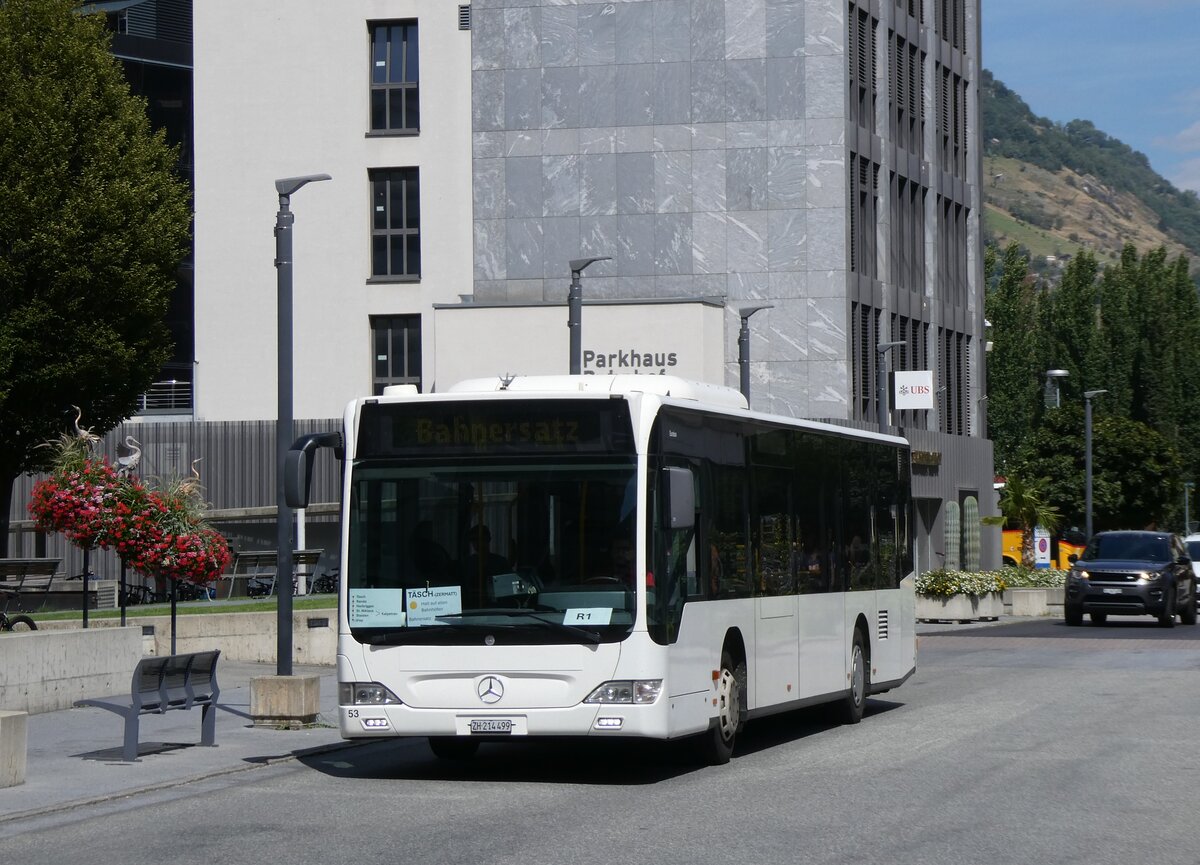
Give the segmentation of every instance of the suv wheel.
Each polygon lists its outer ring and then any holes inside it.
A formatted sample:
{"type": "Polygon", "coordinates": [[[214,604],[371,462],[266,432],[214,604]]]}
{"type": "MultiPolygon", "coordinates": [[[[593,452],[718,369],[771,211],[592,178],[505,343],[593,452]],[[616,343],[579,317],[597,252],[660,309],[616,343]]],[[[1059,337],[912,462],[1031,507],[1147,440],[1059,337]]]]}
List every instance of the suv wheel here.
{"type": "Polygon", "coordinates": [[[1176,593],[1174,587],[1168,589],[1163,608],[1158,617],[1159,625],[1165,628],[1173,628],[1176,623],[1176,593]]]}
{"type": "Polygon", "coordinates": [[[1082,624],[1083,618],[1083,613],[1081,608],[1067,605],[1064,609],[1065,624],[1069,626],[1078,626],[1082,624]]]}

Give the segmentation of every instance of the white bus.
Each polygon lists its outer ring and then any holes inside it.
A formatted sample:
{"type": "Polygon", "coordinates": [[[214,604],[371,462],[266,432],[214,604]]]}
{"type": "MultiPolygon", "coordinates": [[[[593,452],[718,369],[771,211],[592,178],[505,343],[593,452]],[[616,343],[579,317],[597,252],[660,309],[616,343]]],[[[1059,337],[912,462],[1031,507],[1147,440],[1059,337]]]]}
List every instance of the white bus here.
{"type": "MultiPolygon", "coordinates": [[[[867,696],[897,687],[915,671],[909,448],[902,438],[752,412],[737,390],[662,376],[531,377],[468,381],[441,393],[418,395],[410,386],[350,403],[345,416],[338,644],[339,724],[344,738],[423,736],[441,758],[467,758],[482,741],[531,736],[694,738],[707,761],[728,762],[738,732],[748,719],[819,703],[839,703],[846,722],[860,720],[867,696]]],[[[304,506],[306,459],[294,448],[288,474],[293,506],[304,506]]]]}

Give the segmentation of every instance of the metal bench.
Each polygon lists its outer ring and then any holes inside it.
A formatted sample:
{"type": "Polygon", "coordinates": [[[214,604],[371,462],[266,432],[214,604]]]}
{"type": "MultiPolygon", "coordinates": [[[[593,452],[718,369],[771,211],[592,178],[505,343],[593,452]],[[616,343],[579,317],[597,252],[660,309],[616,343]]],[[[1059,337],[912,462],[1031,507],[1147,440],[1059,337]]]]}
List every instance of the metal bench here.
{"type": "Polygon", "coordinates": [[[219,691],[216,675],[216,668],[220,649],[193,653],[144,658],[136,666],[132,676],[131,699],[128,704],[95,699],[75,701],[75,707],[95,706],[121,715],[125,721],[122,759],[129,762],[138,760],[139,717],[145,714],[161,714],[173,710],[188,710],[200,705],[202,711],[200,745],[215,746],[215,712],[219,691]]]}
{"type": "MultiPolygon", "coordinates": [[[[266,597],[275,593],[277,580],[277,551],[243,551],[235,553],[232,572],[221,579],[229,581],[227,597],[233,597],[239,582],[245,584],[245,594],[250,597],[266,597]]],[[[297,577],[303,575],[310,579],[323,550],[295,550],[293,554],[293,592],[295,591],[297,577]]]]}
{"type": "Polygon", "coordinates": [[[61,558],[0,558],[0,590],[7,592],[28,593],[49,591],[52,581],[62,562],[61,558]]]}

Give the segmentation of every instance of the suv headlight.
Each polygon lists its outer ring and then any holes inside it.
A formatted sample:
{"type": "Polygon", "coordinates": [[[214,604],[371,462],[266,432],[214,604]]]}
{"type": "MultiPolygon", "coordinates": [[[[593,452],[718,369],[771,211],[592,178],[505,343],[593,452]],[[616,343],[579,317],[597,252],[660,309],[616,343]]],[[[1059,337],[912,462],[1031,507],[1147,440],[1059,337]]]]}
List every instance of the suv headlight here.
{"type": "Polygon", "coordinates": [[[606,682],[594,690],[583,702],[588,703],[596,703],[613,704],[617,703],[634,704],[648,704],[656,701],[661,691],[662,679],[655,680],[622,680],[606,682]]]}
{"type": "Polygon", "coordinates": [[[1161,581],[1166,575],[1166,571],[1161,571],[1157,572],[1153,571],[1143,571],[1138,574],[1141,581],[1148,583],[1153,583],[1161,581]]]}
{"type": "Polygon", "coordinates": [[[360,682],[339,683],[339,705],[393,705],[403,703],[400,699],[386,687],[376,682],[360,682]]]}

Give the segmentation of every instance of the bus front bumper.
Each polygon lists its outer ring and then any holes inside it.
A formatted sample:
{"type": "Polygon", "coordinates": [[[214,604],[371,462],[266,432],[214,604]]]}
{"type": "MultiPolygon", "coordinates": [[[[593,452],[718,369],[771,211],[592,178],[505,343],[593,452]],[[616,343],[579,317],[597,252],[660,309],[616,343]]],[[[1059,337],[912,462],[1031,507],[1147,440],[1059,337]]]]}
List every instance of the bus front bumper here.
{"type": "Polygon", "coordinates": [[[458,709],[419,709],[403,705],[362,706],[339,706],[339,726],[342,737],[347,739],[385,737],[431,736],[474,736],[491,739],[521,736],[614,736],[667,738],[669,733],[666,705],[668,698],[662,697],[653,704],[581,704],[573,707],[474,711],[458,709]]]}

